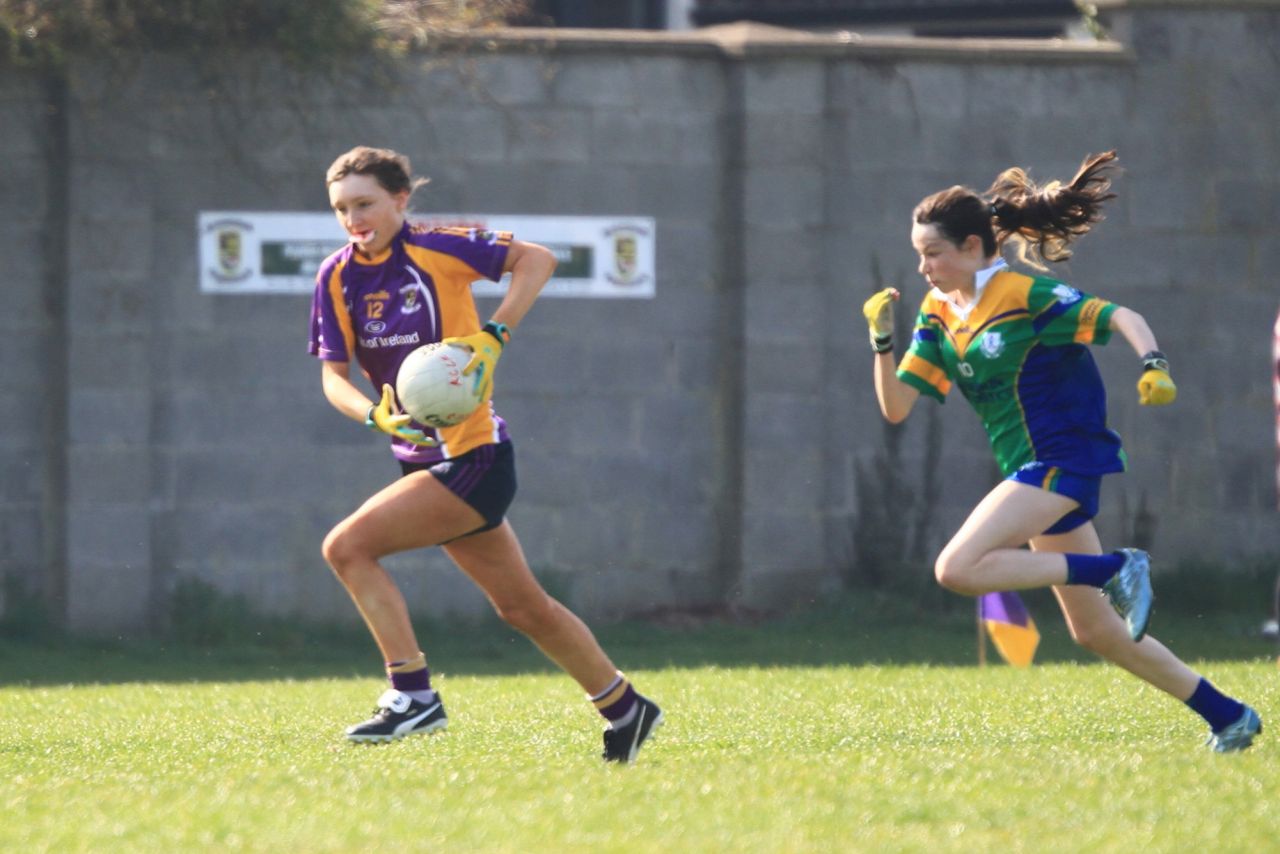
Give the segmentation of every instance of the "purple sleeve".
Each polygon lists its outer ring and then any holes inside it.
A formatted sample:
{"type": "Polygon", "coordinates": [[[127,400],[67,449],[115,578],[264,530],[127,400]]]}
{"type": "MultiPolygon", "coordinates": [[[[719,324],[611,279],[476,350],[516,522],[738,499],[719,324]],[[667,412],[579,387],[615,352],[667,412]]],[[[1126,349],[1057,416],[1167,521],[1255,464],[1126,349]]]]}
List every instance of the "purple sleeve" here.
{"type": "Polygon", "coordinates": [[[502,278],[505,261],[513,238],[511,232],[495,231],[473,228],[450,228],[436,228],[424,236],[424,246],[454,256],[476,271],[480,277],[497,282],[502,278]]]}
{"type": "Polygon", "coordinates": [[[345,306],[334,306],[330,284],[338,274],[335,259],[327,259],[319,271],[311,305],[308,352],[322,360],[350,362],[352,358],[339,318],[339,314],[346,315],[345,306]]]}

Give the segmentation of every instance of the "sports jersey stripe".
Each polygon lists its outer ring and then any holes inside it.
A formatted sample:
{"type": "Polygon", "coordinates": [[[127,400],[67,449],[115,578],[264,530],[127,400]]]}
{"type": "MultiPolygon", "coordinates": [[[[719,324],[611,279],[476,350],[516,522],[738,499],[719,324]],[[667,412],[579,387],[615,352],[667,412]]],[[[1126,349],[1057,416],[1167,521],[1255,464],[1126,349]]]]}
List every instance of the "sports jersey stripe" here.
{"type": "Polygon", "coordinates": [[[974,330],[970,343],[978,338],[980,334],[994,324],[1016,317],[1027,315],[1029,312],[1024,308],[1018,308],[1009,310],[996,315],[986,320],[974,330]]]}
{"type": "Polygon", "coordinates": [[[1100,337],[1101,323],[1104,318],[1109,318],[1114,309],[1112,303],[1096,297],[1090,297],[1080,309],[1079,316],[1079,324],[1074,339],[1076,343],[1090,344],[1100,337]]]}
{"type": "MultiPolygon", "coordinates": [[[[406,264],[405,268],[414,280],[424,298],[424,302],[430,317],[430,327],[429,340],[438,341],[443,337],[442,330],[439,294],[436,289],[433,278],[428,273],[428,280],[424,280],[413,264],[406,264]]],[[[411,258],[413,253],[409,253],[411,258]]]]}
{"type": "Polygon", "coordinates": [[[1090,343],[1105,343],[1110,336],[1109,317],[1115,307],[1052,279],[1003,271],[989,281],[988,289],[967,307],[960,307],[935,290],[926,295],[918,315],[911,346],[898,368],[897,377],[921,393],[941,401],[954,383],[979,415],[1001,470],[1006,476],[1027,462],[1038,460],[1070,472],[1088,474],[1122,470],[1123,458],[1118,437],[1105,427],[1105,396],[1088,348],[1072,340],[1079,335],[1091,337],[1090,343]]]}
{"type": "Polygon", "coordinates": [[[355,355],[355,338],[354,325],[347,305],[342,282],[342,274],[346,266],[347,258],[341,258],[336,263],[328,281],[328,289],[335,316],[343,337],[348,361],[355,355]]]}
{"type": "Polygon", "coordinates": [[[951,385],[943,369],[909,351],[899,366],[897,373],[899,377],[922,392],[943,401],[951,385]]]}
{"type": "MultiPolygon", "coordinates": [[[[432,310],[437,312],[435,322],[436,340],[469,334],[478,330],[480,325],[474,302],[469,297],[470,283],[481,276],[480,272],[460,258],[414,242],[405,242],[404,247],[407,257],[423,275],[423,283],[431,297],[432,310]]],[[[437,430],[436,434],[441,440],[440,454],[447,459],[458,457],[478,447],[503,440],[500,422],[491,404],[481,406],[461,424],[437,430]]],[[[439,229],[457,236],[467,236],[468,229],[439,229]]],[[[432,233],[413,236],[420,240],[433,239],[432,233]]]]}
{"type": "MultiPolygon", "coordinates": [[[[477,271],[467,263],[453,256],[415,244],[406,244],[405,251],[417,267],[427,274],[434,295],[437,288],[448,288],[454,297],[463,296],[470,288],[471,282],[480,277],[477,271]]],[[[440,300],[437,293],[437,305],[441,307],[438,323],[438,334],[440,338],[464,335],[477,331],[480,325],[473,301],[466,299],[440,300]]]]}
{"type": "Polygon", "coordinates": [[[455,491],[462,496],[466,496],[472,491],[493,464],[495,444],[486,444],[478,448],[474,459],[466,465],[461,475],[455,482],[455,491]]]}
{"type": "Polygon", "coordinates": [[[1032,426],[1028,418],[1022,394],[1016,392],[1022,387],[1022,382],[1027,363],[1034,348],[1025,352],[1015,372],[1012,385],[1015,390],[1013,400],[1017,410],[1021,437],[1020,448],[1000,441],[996,434],[988,426],[987,430],[996,459],[997,464],[1005,476],[1009,475],[1024,462],[1028,462],[1038,459],[1032,426]]]}
{"type": "MultiPolygon", "coordinates": [[[[476,228],[460,226],[440,226],[433,228],[425,229],[414,226],[415,233],[428,233],[432,231],[442,234],[465,238],[469,240],[473,240],[477,232],[476,228]]],[[[501,246],[506,246],[512,242],[513,236],[511,232],[501,231],[494,231],[494,244],[501,246]]]]}
{"type": "Polygon", "coordinates": [[[1033,317],[1033,330],[1038,335],[1055,319],[1067,312],[1073,304],[1064,303],[1058,299],[1051,303],[1042,311],[1033,317]]]}
{"type": "MultiPolygon", "coordinates": [[[[942,332],[944,337],[952,343],[953,348],[959,352],[958,344],[955,336],[947,325],[944,318],[940,315],[935,313],[931,313],[924,316],[926,321],[933,324],[942,332]]],[[[933,340],[937,340],[936,336],[933,340]]]]}
{"type": "MultiPolygon", "coordinates": [[[[318,273],[311,314],[315,319],[310,331],[309,352],[325,360],[356,361],[375,387],[394,383],[401,359],[416,347],[447,337],[468,335],[481,329],[470,285],[479,278],[500,279],[511,236],[467,231],[446,235],[405,226],[394,242],[375,258],[363,258],[349,245],[328,256],[318,273]]],[[[423,448],[392,437],[393,452],[402,461],[416,464],[461,456],[477,447],[509,440],[506,426],[491,404],[485,404],[458,426],[435,430],[424,425],[413,424],[441,442],[437,448],[423,448]]]]}
{"type": "Polygon", "coordinates": [[[482,445],[494,443],[504,440],[500,422],[490,403],[480,406],[467,420],[458,425],[438,430],[437,434],[442,441],[441,450],[445,459],[459,456],[482,445]]]}

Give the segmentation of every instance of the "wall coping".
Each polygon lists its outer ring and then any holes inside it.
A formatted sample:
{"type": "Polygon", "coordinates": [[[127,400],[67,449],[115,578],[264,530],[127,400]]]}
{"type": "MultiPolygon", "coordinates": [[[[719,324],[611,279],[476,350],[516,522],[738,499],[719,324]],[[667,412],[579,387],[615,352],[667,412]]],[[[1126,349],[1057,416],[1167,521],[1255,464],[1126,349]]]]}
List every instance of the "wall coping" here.
{"type": "Polygon", "coordinates": [[[479,32],[451,32],[437,34],[434,46],[455,49],[483,49],[506,53],[525,51],[596,52],[607,50],[613,53],[699,55],[711,58],[814,57],[877,59],[926,59],[935,61],[1086,62],[1129,62],[1135,58],[1127,46],[1111,41],[1092,42],[1057,39],[976,39],[888,36],[845,31],[816,33],[749,22],[741,22],[686,31],[659,31],[615,29],[501,28],[479,32]]]}
{"type": "Polygon", "coordinates": [[[1280,10],[1280,0],[1088,0],[1088,4],[1099,10],[1113,11],[1175,9],[1179,10],[1212,12],[1266,9],[1280,10]]]}

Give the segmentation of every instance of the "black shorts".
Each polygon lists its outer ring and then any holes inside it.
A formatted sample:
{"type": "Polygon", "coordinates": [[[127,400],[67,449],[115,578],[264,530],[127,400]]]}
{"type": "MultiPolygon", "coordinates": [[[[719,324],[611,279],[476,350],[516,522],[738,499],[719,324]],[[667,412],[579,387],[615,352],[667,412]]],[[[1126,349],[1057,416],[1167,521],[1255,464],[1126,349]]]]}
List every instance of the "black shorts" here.
{"type": "Polygon", "coordinates": [[[517,485],[512,444],[508,441],[478,447],[458,457],[433,463],[414,463],[399,461],[404,475],[420,471],[427,471],[439,482],[478,512],[485,520],[485,524],[470,533],[477,533],[493,529],[501,525],[516,492],[517,485]]]}

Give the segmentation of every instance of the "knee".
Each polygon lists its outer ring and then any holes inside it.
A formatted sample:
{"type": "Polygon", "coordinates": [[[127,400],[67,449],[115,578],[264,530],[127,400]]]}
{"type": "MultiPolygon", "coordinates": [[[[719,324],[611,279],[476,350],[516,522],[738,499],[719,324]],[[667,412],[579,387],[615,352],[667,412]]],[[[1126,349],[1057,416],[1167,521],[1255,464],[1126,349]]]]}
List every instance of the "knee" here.
{"type": "Polygon", "coordinates": [[[530,637],[536,637],[555,622],[556,615],[555,602],[547,595],[543,592],[539,596],[505,602],[494,602],[494,607],[499,617],[511,627],[530,637]]]}
{"type": "Polygon", "coordinates": [[[339,524],[326,535],[321,547],[322,555],[326,562],[340,578],[346,578],[354,566],[358,564],[364,553],[350,527],[344,524],[339,524]]]}
{"type": "Polygon", "coordinates": [[[950,591],[963,595],[974,595],[983,592],[976,584],[974,571],[975,563],[948,549],[944,549],[935,562],[935,577],[939,585],[950,591]]]}

